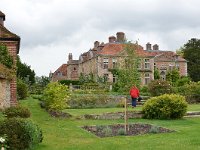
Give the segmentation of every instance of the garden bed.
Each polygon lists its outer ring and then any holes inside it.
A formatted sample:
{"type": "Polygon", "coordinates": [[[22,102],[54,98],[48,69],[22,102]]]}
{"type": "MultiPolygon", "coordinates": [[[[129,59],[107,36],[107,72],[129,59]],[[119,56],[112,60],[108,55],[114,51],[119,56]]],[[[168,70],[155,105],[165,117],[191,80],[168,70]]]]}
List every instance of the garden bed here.
{"type": "Polygon", "coordinates": [[[113,125],[107,125],[87,126],[83,126],[82,128],[94,134],[99,137],[108,137],[124,135],[125,136],[133,136],[146,134],[155,133],[163,133],[174,132],[176,131],[165,128],[152,125],[148,124],[129,124],[127,128],[127,132],[125,132],[125,128],[124,124],[117,124],[113,125]]]}

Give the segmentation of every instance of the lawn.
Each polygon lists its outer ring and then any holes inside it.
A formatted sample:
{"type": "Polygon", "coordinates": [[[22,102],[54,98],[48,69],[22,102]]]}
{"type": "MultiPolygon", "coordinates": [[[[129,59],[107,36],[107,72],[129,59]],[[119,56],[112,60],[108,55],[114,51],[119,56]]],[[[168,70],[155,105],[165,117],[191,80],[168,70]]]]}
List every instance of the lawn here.
{"type": "MultiPolygon", "coordinates": [[[[127,150],[131,149],[142,150],[170,150],[168,149],[177,150],[196,150],[200,149],[200,135],[199,137],[200,129],[200,118],[187,118],[179,120],[156,120],[134,119],[130,119],[128,123],[148,123],[160,126],[169,128],[178,131],[173,133],[157,134],[151,134],[136,136],[120,136],[114,137],[100,138],[82,129],[81,126],[86,125],[105,125],[110,124],[123,123],[123,120],[82,120],[73,118],[71,119],[59,119],[50,117],[47,112],[39,107],[39,103],[37,100],[29,98],[28,100],[21,101],[21,104],[29,107],[32,113],[31,119],[41,127],[43,131],[44,136],[44,140],[39,146],[34,149],[39,150],[127,150]]],[[[108,108],[104,109],[69,109],[64,111],[70,112],[73,115],[77,116],[82,115],[86,113],[88,114],[93,113],[97,114],[105,112],[109,112],[122,111],[122,108],[108,108]]],[[[190,105],[189,108],[190,111],[200,111],[200,105],[190,105]]],[[[142,109],[138,107],[137,109],[142,109]]]]}

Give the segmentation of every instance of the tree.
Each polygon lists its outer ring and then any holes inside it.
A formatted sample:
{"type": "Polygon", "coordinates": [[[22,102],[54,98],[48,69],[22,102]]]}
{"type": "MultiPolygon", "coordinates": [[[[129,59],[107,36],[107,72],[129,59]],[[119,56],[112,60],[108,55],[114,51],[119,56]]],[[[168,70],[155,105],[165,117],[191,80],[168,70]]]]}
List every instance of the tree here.
{"type": "Polygon", "coordinates": [[[200,39],[193,38],[190,40],[185,44],[184,45],[182,51],[183,49],[183,56],[188,62],[188,73],[192,80],[195,81],[200,81],[200,73],[199,75],[200,69],[200,39]]]}
{"type": "Polygon", "coordinates": [[[13,60],[12,56],[9,55],[8,51],[6,46],[2,44],[0,44],[0,63],[4,65],[8,68],[11,69],[13,66],[13,60]]]}
{"type": "Polygon", "coordinates": [[[154,73],[154,77],[155,81],[156,79],[160,79],[160,74],[157,68],[156,70],[155,68],[154,73]]]}
{"type": "Polygon", "coordinates": [[[35,74],[34,70],[31,70],[31,67],[26,64],[27,63],[22,63],[19,56],[17,58],[17,77],[23,80],[25,83],[30,84],[31,84],[31,85],[35,83],[35,74]]]}
{"type": "Polygon", "coordinates": [[[180,74],[178,70],[179,69],[173,69],[172,71],[168,71],[166,75],[166,80],[170,82],[173,86],[176,85],[177,82],[180,78],[180,74]]]}
{"type": "Polygon", "coordinates": [[[117,75],[117,83],[114,85],[117,86],[117,90],[120,92],[125,92],[129,91],[132,86],[134,85],[139,86],[140,84],[140,75],[138,70],[138,66],[140,62],[139,63],[139,58],[136,53],[137,44],[134,44],[130,42],[128,42],[124,44],[124,51],[125,55],[121,57],[124,57],[124,61],[120,63],[118,63],[118,67],[115,69],[111,70],[113,74],[117,75]]]}

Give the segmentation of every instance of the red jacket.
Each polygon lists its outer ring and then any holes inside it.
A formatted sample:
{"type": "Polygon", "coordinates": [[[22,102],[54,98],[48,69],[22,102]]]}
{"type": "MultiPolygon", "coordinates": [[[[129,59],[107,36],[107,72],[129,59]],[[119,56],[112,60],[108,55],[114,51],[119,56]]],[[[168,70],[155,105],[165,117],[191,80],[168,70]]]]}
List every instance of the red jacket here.
{"type": "Polygon", "coordinates": [[[139,91],[136,87],[132,87],[130,91],[130,94],[132,98],[138,98],[139,96],[139,91]]]}

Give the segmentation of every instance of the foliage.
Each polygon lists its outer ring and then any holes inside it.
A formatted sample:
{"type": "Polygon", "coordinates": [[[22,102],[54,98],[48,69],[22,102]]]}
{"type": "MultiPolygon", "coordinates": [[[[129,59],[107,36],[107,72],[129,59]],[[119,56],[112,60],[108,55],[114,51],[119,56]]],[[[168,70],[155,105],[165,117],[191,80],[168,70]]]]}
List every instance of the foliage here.
{"type": "Polygon", "coordinates": [[[5,109],[3,113],[7,118],[19,117],[24,118],[29,118],[31,114],[30,110],[26,107],[22,106],[18,106],[20,105],[16,106],[13,106],[5,109]]]}
{"type": "Polygon", "coordinates": [[[28,95],[28,86],[27,86],[25,82],[24,84],[24,81],[20,79],[17,79],[17,93],[18,99],[25,99],[28,95]]]}
{"type": "Polygon", "coordinates": [[[200,62],[200,39],[193,38],[191,39],[185,44],[184,45],[182,49],[183,53],[183,57],[188,61],[187,63],[188,69],[188,73],[192,80],[195,81],[200,81],[200,73],[199,75],[200,69],[200,64],[199,66],[200,62]]]}
{"type": "Polygon", "coordinates": [[[13,118],[9,119],[7,119],[0,122],[0,136],[6,134],[7,136],[9,149],[20,150],[28,149],[33,148],[33,147],[41,142],[42,142],[42,132],[40,128],[36,125],[30,121],[28,120],[13,118]]]}
{"type": "Polygon", "coordinates": [[[136,48],[137,44],[133,45],[135,44],[129,42],[127,43],[126,43],[124,47],[124,51],[126,54],[124,57],[124,62],[118,63],[118,67],[110,71],[117,76],[117,83],[114,84],[114,90],[121,92],[125,92],[127,93],[133,85],[135,85],[139,87],[140,83],[140,75],[138,71],[139,59],[135,51],[137,47],[136,48]]]}
{"type": "Polygon", "coordinates": [[[95,77],[93,73],[88,73],[90,74],[84,75],[82,72],[79,77],[80,84],[89,83],[94,83],[95,81],[95,77]]]}
{"type": "Polygon", "coordinates": [[[19,56],[17,58],[17,77],[21,79],[26,83],[29,85],[29,84],[31,85],[35,83],[35,74],[34,70],[31,70],[31,66],[29,66],[25,63],[22,63],[19,56]]]}
{"type": "Polygon", "coordinates": [[[183,76],[176,81],[176,86],[181,87],[179,86],[183,86],[190,83],[191,81],[191,79],[190,78],[186,76],[183,76]]]}
{"type": "Polygon", "coordinates": [[[154,72],[154,80],[157,80],[161,78],[160,75],[159,71],[157,70],[159,69],[155,69],[154,72]]]}
{"type": "Polygon", "coordinates": [[[150,130],[148,131],[151,133],[159,133],[159,127],[157,126],[151,126],[150,130]]]}
{"type": "Polygon", "coordinates": [[[168,71],[166,75],[166,80],[170,82],[173,86],[175,86],[177,82],[180,78],[180,74],[178,70],[178,69],[173,69],[172,71],[168,71]]]}
{"type": "Polygon", "coordinates": [[[34,94],[42,94],[44,89],[50,81],[49,78],[50,77],[42,76],[40,77],[35,77],[35,81],[36,81],[32,86],[31,84],[30,91],[33,95],[34,94]]]}
{"type": "Polygon", "coordinates": [[[102,133],[107,137],[108,136],[112,136],[112,129],[108,126],[106,127],[102,130],[102,133]]]}
{"type": "Polygon", "coordinates": [[[193,103],[200,102],[200,82],[191,82],[188,84],[186,84],[182,86],[176,88],[175,94],[176,93],[177,93],[181,95],[185,96],[188,103],[193,103]]]}
{"type": "Polygon", "coordinates": [[[108,107],[114,107],[118,104],[115,101],[115,99],[113,99],[106,94],[94,94],[90,93],[92,94],[83,94],[79,95],[79,94],[74,95],[74,93],[71,97],[71,98],[68,103],[71,109],[72,108],[91,108],[108,107]]]}
{"type": "Polygon", "coordinates": [[[68,85],[69,87],[70,84],[75,85],[80,85],[80,81],[78,80],[60,80],[59,82],[64,85],[68,85]]]}
{"type": "Polygon", "coordinates": [[[68,87],[61,84],[57,82],[52,82],[48,84],[43,93],[43,99],[42,97],[44,104],[45,102],[45,106],[47,110],[54,110],[59,111],[68,107],[67,103],[68,99],[69,101],[70,95],[68,87]]]}
{"type": "Polygon", "coordinates": [[[118,131],[118,135],[126,135],[126,133],[124,128],[120,128],[118,131]]]}
{"type": "Polygon", "coordinates": [[[175,119],[182,118],[185,113],[186,113],[187,109],[187,103],[184,96],[173,94],[165,94],[160,96],[151,98],[143,105],[142,111],[144,116],[142,117],[149,119],[175,119]]]}
{"type": "Polygon", "coordinates": [[[4,65],[8,68],[11,69],[13,66],[14,62],[12,56],[9,55],[8,51],[6,46],[1,43],[0,44],[0,63],[4,65]]]}
{"type": "Polygon", "coordinates": [[[151,95],[154,96],[158,96],[164,94],[168,94],[172,92],[172,87],[168,81],[158,80],[155,80],[151,81],[148,85],[148,89],[151,95]]]}

